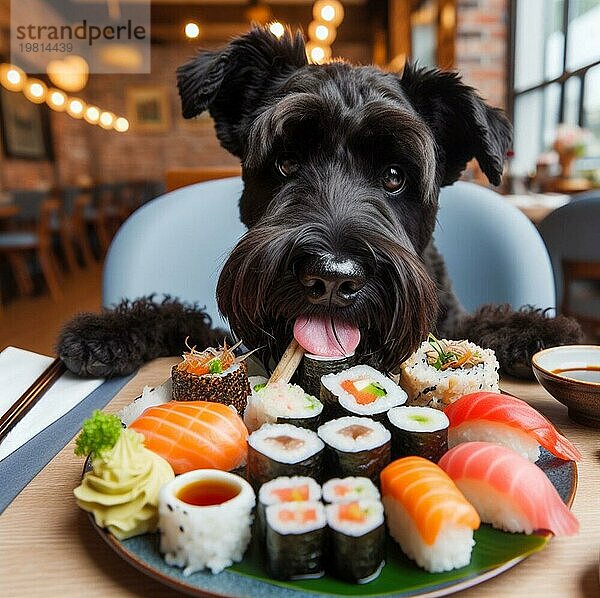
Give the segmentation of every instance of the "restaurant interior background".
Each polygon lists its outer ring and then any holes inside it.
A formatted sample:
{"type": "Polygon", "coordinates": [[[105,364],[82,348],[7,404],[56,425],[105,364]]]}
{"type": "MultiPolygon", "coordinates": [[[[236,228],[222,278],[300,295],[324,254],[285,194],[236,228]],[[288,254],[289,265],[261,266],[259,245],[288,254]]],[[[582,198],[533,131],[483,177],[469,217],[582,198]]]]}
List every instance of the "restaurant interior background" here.
{"type": "MultiPolygon", "coordinates": [[[[192,56],[197,47],[217,48],[249,28],[251,22],[270,23],[273,35],[281,35],[281,24],[302,28],[310,40],[308,58],[317,63],[331,56],[399,71],[408,58],[423,64],[456,70],[493,105],[504,107],[515,125],[514,146],[500,190],[538,225],[547,214],[566,203],[591,194],[600,201],[600,6],[599,0],[343,0],[269,0],[153,0],[151,4],[151,74],[129,74],[138,59],[126,46],[107,57],[122,74],[88,74],[85,61],[75,59],[62,71],[29,76],[11,66],[9,48],[10,0],[0,0],[0,349],[12,344],[50,355],[60,324],[75,312],[100,309],[101,264],[112,236],[128,214],[144,203],[168,190],[197,181],[238,174],[239,162],[220,147],[207,114],[188,122],[181,117],[174,70],[192,56]]],[[[572,289],[573,299],[562,310],[577,313],[590,338],[600,329],[600,242],[597,255],[588,262],[572,289]]],[[[487,184],[474,162],[463,177],[487,184]]],[[[107,10],[119,10],[119,0],[95,0],[107,4],[107,10]]],[[[568,230],[565,239],[575,238],[578,231],[568,230]]]]}

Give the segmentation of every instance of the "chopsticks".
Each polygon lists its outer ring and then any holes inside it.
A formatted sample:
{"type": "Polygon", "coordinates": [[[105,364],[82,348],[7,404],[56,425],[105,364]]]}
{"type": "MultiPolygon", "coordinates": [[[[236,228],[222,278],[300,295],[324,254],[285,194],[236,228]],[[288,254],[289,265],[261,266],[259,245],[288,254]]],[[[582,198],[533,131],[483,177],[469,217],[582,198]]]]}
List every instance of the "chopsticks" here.
{"type": "Polygon", "coordinates": [[[0,444],[6,437],[43,396],[46,392],[62,374],[66,371],[66,367],[60,358],[56,358],[8,410],[0,419],[0,444]]]}
{"type": "Polygon", "coordinates": [[[305,352],[305,350],[294,338],[283,355],[280,361],[273,372],[268,382],[268,384],[281,381],[289,382],[300,363],[305,352]]]}

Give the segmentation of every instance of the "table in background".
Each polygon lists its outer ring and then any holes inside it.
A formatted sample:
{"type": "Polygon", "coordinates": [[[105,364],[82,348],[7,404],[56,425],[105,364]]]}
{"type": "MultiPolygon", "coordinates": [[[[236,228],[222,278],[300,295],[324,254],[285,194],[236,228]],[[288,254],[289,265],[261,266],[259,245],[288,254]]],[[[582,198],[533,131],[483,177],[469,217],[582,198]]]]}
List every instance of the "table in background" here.
{"type": "Polygon", "coordinates": [[[520,210],[536,225],[553,211],[570,202],[570,196],[563,194],[553,194],[535,193],[533,194],[505,195],[504,199],[512,205],[516,207],[520,210]]]}
{"type": "MultiPolygon", "coordinates": [[[[76,506],[72,492],[80,482],[83,460],[74,456],[72,440],[25,489],[0,517],[0,572],[3,597],[94,596],[153,596],[174,597],[178,594],[141,573],[126,563],[105,544],[93,529],[87,515],[76,506]]],[[[581,533],[575,537],[552,539],[546,548],[500,576],[459,594],[470,598],[497,598],[503,596],[530,598],[567,598],[599,596],[598,567],[600,536],[600,443],[600,431],[578,425],[568,420],[566,408],[555,401],[536,383],[506,381],[501,385],[506,391],[523,398],[546,415],[576,444],[583,454],[579,469],[579,485],[573,508],[581,524],[581,533]]],[[[138,374],[107,406],[108,411],[117,411],[139,395],[145,385],[157,385],[166,379],[177,358],[164,358],[145,365],[138,374]]]]}

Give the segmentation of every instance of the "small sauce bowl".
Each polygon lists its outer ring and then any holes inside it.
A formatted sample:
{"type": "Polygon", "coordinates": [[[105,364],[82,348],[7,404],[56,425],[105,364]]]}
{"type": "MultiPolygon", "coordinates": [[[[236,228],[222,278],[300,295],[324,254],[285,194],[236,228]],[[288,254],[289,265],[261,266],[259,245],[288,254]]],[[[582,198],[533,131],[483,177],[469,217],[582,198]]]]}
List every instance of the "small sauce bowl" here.
{"type": "Polygon", "coordinates": [[[600,345],[566,345],[543,350],[535,354],[532,359],[533,372],[539,383],[557,400],[567,406],[569,417],[576,422],[591,427],[600,428],[600,345]]]}

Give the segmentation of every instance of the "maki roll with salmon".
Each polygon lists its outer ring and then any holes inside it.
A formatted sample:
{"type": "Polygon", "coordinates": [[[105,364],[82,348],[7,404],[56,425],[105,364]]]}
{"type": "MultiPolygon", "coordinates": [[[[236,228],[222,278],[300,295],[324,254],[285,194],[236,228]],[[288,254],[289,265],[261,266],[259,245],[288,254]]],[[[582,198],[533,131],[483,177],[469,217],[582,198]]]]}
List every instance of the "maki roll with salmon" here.
{"type": "Polygon", "coordinates": [[[323,500],[328,503],[333,503],[353,501],[367,499],[380,500],[380,492],[370,479],[363,477],[347,477],[342,479],[338,478],[331,479],[324,483],[322,488],[323,500]]]}
{"type": "Polygon", "coordinates": [[[324,357],[307,353],[304,355],[298,371],[298,377],[303,388],[308,392],[316,396],[320,396],[322,376],[341,372],[356,364],[357,359],[354,354],[338,357],[324,357]]]}
{"type": "Polygon", "coordinates": [[[234,352],[239,346],[241,342],[229,348],[225,341],[224,346],[217,348],[208,348],[203,351],[197,351],[195,347],[188,347],[189,351],[183,353],[183,360],[174,366],[171,371],[173,400],[180,401],[203,401],[216,402],[234,406],[239,414],[243,416],[247,403],[247,398],[251,391],[248,379],[247,365],[245,359],[249,354],[238,357],[234,352]]]}
{"type": "Polygon", "coordinates": [[[390,410],[387,414],[388,423],[392,436],[392,459],[410,456],[419,456],[436,463],[448,449],[449,418],[442,411],[428,407],[410,406],[401,406],[390,410]]]}
{"type": "Polygon", "coordinates": [[[330,535],[332,547],[331,555],[332,573],[337,577],[347,582],[362,584],[372,581],[378,577],[385,563],[385,538],[384,511],[382,503],[378,500],[366,499],[332,504],[325,507],[328,526],[331,530],[330,535]]]}
{"type": "Polygon", "coordinates": [[[384,421],[387,410],[405,403],[407,399],[406,392],[386,376],[369,366],[359,365],[345,370],[339,373],[326,375],[321,378],[321,400],[327,405],[329,412],[339,415],[346,415],[367,416],[379,421],[384,421]]]}
{"type": "Polygon", "coordinates": [[[315,432],[288,424],[264,424],[260,429],[253,432],[248,439],[247,477],[256,490],[263,484],[275,478],[282,476],[295,476],[299,475],[308,476],[320,480],[322,476],[323,464],[323,453],[324,445],[315,432]]]}
{"type": "Polygon", "coordinates": [[[334,475],[343,476],[359,476],[369,478],[373,483],[377,484],[379,480],[379,473],[390,462],[391,448],[391,436],[389,431],[380,423],[368,418],[348,416],[329,421],[318,428],[318,436],[325,444],[325,468],[330,477],[334,475]]]}
{"type": "Polygon", "coordinates": [[[252,391],[244,416],[245,423],[250,431],[254,431],[266,423],[286,423],[314,430],[318,427],[323,409],[322,403],[315,397],[308,394],[298,385],[286,383],[284,380],[262,385],[252,391]]]}
{"type": "Polygon", "coordinates": [[[281,580],[313,579],[321,577],[324,573],[324,549],[326,537],[326,519],[324,507],[320,502],[315,501],[282,503],[271,505],[266,508],[266,548],[269,572],[275,578],[281,580]]]}

